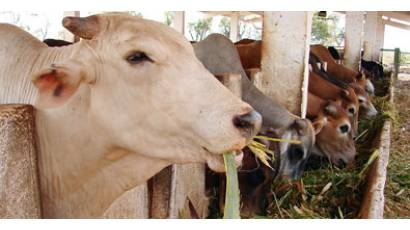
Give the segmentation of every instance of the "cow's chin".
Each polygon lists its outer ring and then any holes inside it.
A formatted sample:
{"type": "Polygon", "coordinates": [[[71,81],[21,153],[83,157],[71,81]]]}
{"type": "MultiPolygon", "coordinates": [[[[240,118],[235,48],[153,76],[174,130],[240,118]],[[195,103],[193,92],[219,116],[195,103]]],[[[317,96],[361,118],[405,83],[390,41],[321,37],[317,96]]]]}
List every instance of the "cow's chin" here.
{"type": "MultiPolygon", "coordinates": [[[[210,169],[216,172],[220,172],[221,173],[226,171],[223,156],[223,154],[218,154],[210,153],[208,154],[207,155],[207,164],[210,169]]],[[[241,166],[243,157],[243,153],[242,150],[238,150],[236,151],[235,152],[235,161],[236,167],[237,167],[241,166]]]]}
{"type": "Polygon", "coordinates": [[[323,151],[315,145],[315,148],[313,148],[312,153],[313,154],[324,157],[327,157],[330,161],[333,164],[337,166],[341,166],[340,164],[340,160],[344,161],[345,166],[346,166],[350,167],[354,161],[355,156],[356,154],[355,150],[347,149],[344,151],[337,151],[335,150],[331,152],[327,152],[323,151]]]}

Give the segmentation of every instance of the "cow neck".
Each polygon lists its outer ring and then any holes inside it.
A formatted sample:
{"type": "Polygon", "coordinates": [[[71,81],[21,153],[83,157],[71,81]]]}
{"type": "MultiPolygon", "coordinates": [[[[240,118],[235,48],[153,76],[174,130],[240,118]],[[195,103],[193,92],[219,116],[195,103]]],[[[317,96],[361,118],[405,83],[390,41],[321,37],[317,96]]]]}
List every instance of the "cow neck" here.
{"type": "Polygon", "coordinates": [[[242,75],[242,99],[248,103],[257,111],[262,115],[263,119],[263,124],[262,131],[272,128],[278,130],[282,130],[287,128],[296,120],[296,116],[292,114],[276,102],[268,97],[264,94],[257,88],[247,79],[246,75],[242,75]]]}
{"type": "Polygon", "coordinates": [[[166,162],[142,156],[114,145],[107,132],[100,127],[89,110],[90,106],[90,86],[82,85],[74,96],[64,105],[54,109],[43,110],[37,109],[36,119],[39,153],[39,167],[43,216],[47,218],[88,218],[101,217],[114,201],[127,191],[144,182],[151,176],[167,166],[166,162]]]}
{"type": "Polygon", "coordinates": [[[68,59],[72,57],[74,53],[78,50],[81,45],[80,43],[76,43],[68,46],[56,47],[47,47],[42,50],[41,51],[39,57],[35,63],[34,64],[35,69],[40,70],[51,66],[51,64],[61,63],[68,59]]]}
{"type": "Polygon", "coordinates": [[[307,116],[310,118],[314,118],[320,115],[322,111],[326,106],[328,102],[326,101],[328,100],[324,100],[319,97],[309,93],[308,98],[308,103],[307,116]]]}

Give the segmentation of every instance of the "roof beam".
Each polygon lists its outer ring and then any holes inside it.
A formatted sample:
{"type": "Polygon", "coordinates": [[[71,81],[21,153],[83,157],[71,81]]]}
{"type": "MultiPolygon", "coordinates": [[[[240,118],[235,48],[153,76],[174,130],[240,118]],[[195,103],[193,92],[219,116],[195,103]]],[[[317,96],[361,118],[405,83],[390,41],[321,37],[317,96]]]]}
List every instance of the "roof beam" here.
{"type": "Polygon", "coordinates": [[[263,16],[263,12],[261,11],[199,11],[209,16],[225,16],[229,17],[233,14],[238,12],[241,17],[253,14],[259,15],[263,16]]]}
{"type": "Polygon", "coordinates": [[[380,11],[379,14],[380,14],[387,17],[397,19],[402,21],[409,22],[410,24],[410,15],[409,15],[405,13],[396,12],[390,11],[380,11]]]}
{"type": "Polygon", "coordinates": [[[395,27],[406,30],[410,30],[410,26],[408,25],[393,21],[392,21],[388,19],[386,20],[387,19],[383,19],[383,22],[387,25],[395,27]]]}

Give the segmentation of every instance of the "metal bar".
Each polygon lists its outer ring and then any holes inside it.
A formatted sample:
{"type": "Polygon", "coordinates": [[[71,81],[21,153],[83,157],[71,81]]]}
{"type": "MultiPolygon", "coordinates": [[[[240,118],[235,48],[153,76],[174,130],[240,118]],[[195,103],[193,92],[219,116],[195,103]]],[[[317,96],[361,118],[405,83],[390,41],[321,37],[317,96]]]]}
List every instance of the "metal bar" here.
{"type": "Polygon", "coordinates": [[[399,48],[395,48],[394,51],[394,76],[396,80],[398,77],[400,66],[400,50],[399,48]]]}

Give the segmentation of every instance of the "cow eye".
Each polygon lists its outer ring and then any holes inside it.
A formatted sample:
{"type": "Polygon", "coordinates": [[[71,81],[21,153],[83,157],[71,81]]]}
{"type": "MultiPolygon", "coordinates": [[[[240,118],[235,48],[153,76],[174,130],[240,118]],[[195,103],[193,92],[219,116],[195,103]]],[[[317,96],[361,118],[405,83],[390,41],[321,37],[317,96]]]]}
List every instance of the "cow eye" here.
{"type": "Polygon", "coordinates": [[[144,52],[141,52],[137,51],[128,56],[126,59],[130,64],[138,64],[147,61],[152,62],[152,58],[151,60],[144,52]]]}
{"type": "Polygon", "coordinates": [[[364,100],[363,99],[358,99],[359,103],[362,103],[360,104],[364,103],[364,100]]]}
{"type": "Polygon", "coordinates": [[[355,109],[354,108],[350,108],[349,107],[348,112],[353,115],[355,113],[355,109]]]}
{"type": "Polygon", "coordinates": [[[341,133],[347,133],[349,130],[349,126],[347,125],[343,125],[339,127],[341,133]]]}

